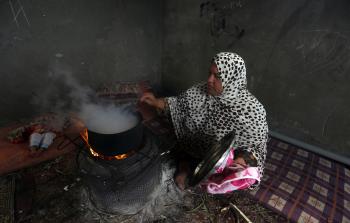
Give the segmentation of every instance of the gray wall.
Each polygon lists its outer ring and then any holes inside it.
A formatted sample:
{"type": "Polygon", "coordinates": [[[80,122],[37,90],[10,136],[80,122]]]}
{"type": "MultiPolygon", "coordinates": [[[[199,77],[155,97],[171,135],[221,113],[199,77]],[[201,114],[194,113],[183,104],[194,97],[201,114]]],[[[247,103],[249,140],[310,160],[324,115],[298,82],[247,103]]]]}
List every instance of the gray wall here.
{"type": "MultiPolygon", "coordinates": [[[[215,53],[221,51],[233,51],[238,53],[245,59],[248,73],[248,87],[266,107],[271,129],[340,154],[350,155],[350,122],[349,77],[350,63],[349,22],[350,1],[344,0],[286,0],[282,1],[272,0],[267,1],[251,0],[215,0],[211,1],[195,0],[188,1],[182,0],[171,1],[113,0],[76,0],[72,1],[64,0],[21,0],[29,25],[22,11],[17,17],[17,26],[8,0],[0,0],[0,105],[0,125],[51,109],[56,106],[55,100],[63,97],[67,90],[50,77],[58,64],[70,73],[80,84],[95,87],[103,83],[110,83],[118,80],[131,81],[150,79],[154,84],[158,84],[162,76],[162,85],[167,91],[176,93],[207,77],[210,60],[215,53]],[[47,98],[49,103],[42,107],[38,98],[47,98]]],[[[15,10],[18,11],[19,5],[13,0],[15,10]]]]}
{"type": "Polygon", "coordinates": [[[350,156],[350,58],[350,16],[350,0],[286,0],[282,1],[274,0],[263,1],[257,0],[227,0],[207,1],[195,0],[189,1],[183,0],[173,1],[169,0],[165,2],[164,38],[162,68],[163,75],[162,84],[168,91],[176,93],[185,89],[197,81],[206,79],[211,57],[218,51],[231,51],[236,52],[244,58],[247,66],[248,86],[254,95],[265,105],[268,115],[270,129],[314,145],[320,146],[335,153],[350,156]]]}
{"type": "MultiPolygon", "coordinates": [[[[57,66],[64,67],[79,84],[94,87],[115,81],[136,81],[146,79],[151,80],[153,84],[159,84],[161,67],[162,13],[162,0],[156,0],[145,1],[139,0],[99,0],[19,0],[23,6],[27,21],[22,10],[17,17],[17,26],[8,0],[0,0],[0,9],[0,126],[20,118],[25,118],[57,106],[55,100],[60,99],[65,90],[52,79],[49,75],[57,66]],[[43,106],[39,103],[46,95],[51,104],[43,106]],[[36,100],[37,96],[41,100],[36,100]]],[[[21,8],[15,0],[11,1],[16,12],[21,8]]]]}

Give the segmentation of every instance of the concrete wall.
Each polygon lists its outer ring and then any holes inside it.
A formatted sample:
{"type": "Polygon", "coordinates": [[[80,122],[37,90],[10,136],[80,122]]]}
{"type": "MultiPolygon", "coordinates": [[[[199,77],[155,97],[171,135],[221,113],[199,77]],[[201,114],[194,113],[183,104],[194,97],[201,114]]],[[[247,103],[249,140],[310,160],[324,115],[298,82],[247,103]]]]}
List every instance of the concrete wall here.
{"type": "MultiPolygon", "coordinates": [[[[79,84],[93,87],[119,80],[130,81],[149,79],[156,85],[162,76],[162,87],[174,94],[207,77],[210,60],[215,53],[221,51],[233,51],[238,53],[246,60],[249,88],[260,100],[266,106],[270,129],[341,154],[350,155],[350,122],[349,78],[350,65],[349,20],[350,2],[346,0],[286,0],[282,1],[272,0],[267,1],[251,0],[178,0],[174,1],[108,0],[101,1],[89,0],[60,1],[48,0],[19,0],[25,10],[19,13],[15,20],[8,0],[1,0],[0,5],[0,120],[0,125],[54,108],[56,99],[64,98],[66,91],[65,87],[57,83],[50,76],[57,66],[70,73],[79,84]],[[45,105],[40,104],[42,98],[47,99],[45,105]]],[[[21,8],[16,1],[12,0],[15,12],[21,8]]]]}
{"type": "Polygon", "coordinates": [[[346,0],[286,0],[282,1],[274,0],[263,1],[255,0],[194,0],[190,1],[182,0],[173,1],[169,0],[165,2],[164,38],[162,67],[163,77],[162,84],[168,91],[176,93],[207,77],[210,60],[215,53],[221,51],[231,51],[239,53],[246,60],[249,90],[266,106],[270,129],[311,144],[320,146],[330,151],[350,157],[350,59],[350,28],[350,2],[346,0]]]}
{"type": "Polygon", "coordinates": [[[105,0],[101,1],[93,0],[18,0],[2,0],[0,6],[0,125],[44,111],[56,106],[54,101],[66,93],[63,85],[57,85],[49,75],[59,66],[69,73],[80,85],[94,87],[104,83],[110,83],[114,81],[134,81],[149,79],[155,84],[159,83],[161,66],[162,14],[162,0],[154,0],[147,1],[137,0],[105,0]],[[50,102],[43,107],[40,103],[45,96],[50,102]],[[15,13],[19,12],[15,22],[10,2],[12,2],[15,13]],[[19,1],[22,4],[24,11],[20,11],[19,1]]]}

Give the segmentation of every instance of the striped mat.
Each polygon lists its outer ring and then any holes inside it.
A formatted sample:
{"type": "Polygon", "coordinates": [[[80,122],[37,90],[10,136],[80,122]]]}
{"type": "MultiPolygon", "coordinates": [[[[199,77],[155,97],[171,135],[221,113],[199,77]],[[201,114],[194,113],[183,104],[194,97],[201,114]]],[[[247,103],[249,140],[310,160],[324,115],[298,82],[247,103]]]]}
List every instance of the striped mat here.
{"type": "Polygon", "coordinates": [[[291,222],[306,223],[330,222],[333,223],[350,223],[350,167],[320,156],[297,147],[272,138],[268,144],[268,151],[265,169],[265,174],[259,190],[250,192],[250,195],[267,207],[287,217],[291,222]]]}

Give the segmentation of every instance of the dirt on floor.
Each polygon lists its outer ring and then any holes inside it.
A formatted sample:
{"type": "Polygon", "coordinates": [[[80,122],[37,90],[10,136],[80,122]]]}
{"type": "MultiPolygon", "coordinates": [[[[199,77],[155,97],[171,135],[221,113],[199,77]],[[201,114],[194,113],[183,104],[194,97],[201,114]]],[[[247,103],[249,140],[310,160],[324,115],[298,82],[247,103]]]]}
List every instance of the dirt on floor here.
{"type": "MultiPolygon", "coordinates": [[[[16,182],[15,203],[15,222],[22,223],[37,223],[60,222],[65,223],[108,222],[141,222],[142,219],[131,216],[111,215],[100,213],[94,209],[87,197],[85,187],[77,169],[76,156],[76,152],[72,152],[48,162],[17,172],[16,182]]],[[[245,192],[234,193],[227,196],[213,196],[203,193],[197,188],[186,190],[183,200],[183,204],[176,204],[178,211],[172,215],[163,215],[157,216],[150,222],[239,222],[246,222],[242,216],[234,209],[235,204],[253,223],[266,222],[288,222],[286,219],[271,211],[265,208],[254,200],[250,199],[245,192]]]]}

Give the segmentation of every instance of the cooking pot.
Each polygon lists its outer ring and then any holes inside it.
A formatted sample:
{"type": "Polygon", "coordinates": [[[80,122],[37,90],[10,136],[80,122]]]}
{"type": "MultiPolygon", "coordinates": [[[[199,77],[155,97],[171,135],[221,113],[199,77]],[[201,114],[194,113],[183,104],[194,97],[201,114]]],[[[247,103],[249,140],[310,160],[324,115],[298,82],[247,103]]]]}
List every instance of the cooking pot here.
{"type": "Polygon", "coordinates": [[[143,125],[141,121],[141,116],[137,113],[138,122],[135,126],[125,131],[117,133],[111,134],[107,134],[95,132],[87,129],[88,135],[88,140],[89,144],[95,152],[101,155],[108,156],[114,156],[118,155],[125,154],[133,150],[137,150],[141,145],[143,141],[143,125]]]}

